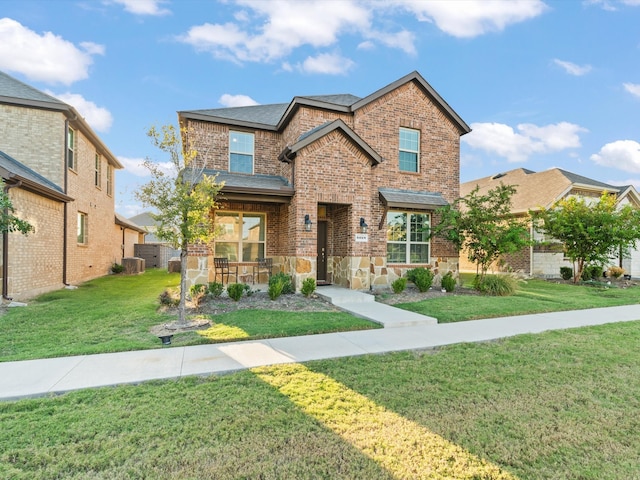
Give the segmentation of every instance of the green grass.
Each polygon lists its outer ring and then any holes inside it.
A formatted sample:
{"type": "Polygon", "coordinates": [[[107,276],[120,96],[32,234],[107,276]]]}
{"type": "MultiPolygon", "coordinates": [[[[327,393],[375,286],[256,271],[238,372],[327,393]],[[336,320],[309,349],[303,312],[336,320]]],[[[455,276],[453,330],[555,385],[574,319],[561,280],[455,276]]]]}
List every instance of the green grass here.
{"type": "MultiPolygon", "coordinates": [[[[61,290],[42,295],[26,307],[11,308],[0,319],[3,326],[3,341],[0,345],[0,361],[7,361],[161,348],[160,340],[150,332],[151,327],[174,321],[175,317],[160,313],[158,297],[166,288],[175,288],[179,283],[179,274],[170,274],[160,269],[149,269],[143,275],[129,276],[107,276],[86,283],[74,290],[61,290]]],[[[187,332],[174,335],[172,346],[194,345],[226,341],[312,334],[359,329],[376,328],[380,326],[342,312],[323,312],[303,313],[245,309],[234,313],[209,316],[216,325],[202,334],[187,332]]]]}
{"type": "Polygon", "coordinates": [[[440,323],[525,314],[615,306],[640,303],[640,287],[620,288],[604,288],[591,286],[562,284],[536,279],[519,282],[516,295],[505,297],[481,296],[471,296],[449,294],[440,298],[430,299],[414,303],[396,304],[397,307],[437,318],[440,323]]]}
{"type": "Polygon", "coordinates": [[[0,479],[140,479],[144,478],[211,479],[261,478],[266,479],[383,479],[419,477],[406,471],[426,434],[454,446],[441,451],[429,448],[422,461],[433,462],[419,472],[426,476],[427,467],[453,469],[457,478],[504,478],[507,472],[521,479],[617,480],[639,478],[640,466],[640,377],[636,371],[640,362],[640,321],[514,337],[500,342],[456,345],[432,351],[373,355],[307,363],[305,368],[276,366],[214,378],[196,378],[75,392],[56,397],[0,403],[0,479]],[[466,458],[476,458],[504,473],[472,477],[466,458]],[[394,419],[392,423],[380,422],[378,417],[394,419]]]}

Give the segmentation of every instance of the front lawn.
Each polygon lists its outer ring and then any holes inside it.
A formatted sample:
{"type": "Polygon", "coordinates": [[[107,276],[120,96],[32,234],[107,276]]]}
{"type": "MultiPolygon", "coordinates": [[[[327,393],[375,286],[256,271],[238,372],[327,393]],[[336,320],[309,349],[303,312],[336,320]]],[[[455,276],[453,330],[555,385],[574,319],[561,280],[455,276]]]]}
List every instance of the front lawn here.
{"type": "Polygon", "coordinates": [[[407,352],[267,367],[217,377],[184,379],[73,392],[57,397],[0,403],[0,478],[39,480],[55,478],[76,479],[130,479],[157,478],[219,480],[246,478],[279,479],[371,479],[416,478],[613,480],[638,478],[640,467],[640,375],[640,321],[514,337],[498,342],[456,345],[426,352],[407,352]]]}

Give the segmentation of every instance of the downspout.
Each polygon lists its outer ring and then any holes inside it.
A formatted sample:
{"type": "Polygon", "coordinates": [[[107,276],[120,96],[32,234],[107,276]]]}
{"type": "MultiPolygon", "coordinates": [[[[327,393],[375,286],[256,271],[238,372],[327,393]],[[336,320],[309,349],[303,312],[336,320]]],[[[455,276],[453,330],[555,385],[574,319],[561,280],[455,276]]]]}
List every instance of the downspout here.
{"type": "MultiPolygon", "coordinates": [[[[62,283],[66,286],[68,286],[67,277],[67,253],[68,241],[67,237],[68,231],[68,202],[65,202],[63,212],[63,252],[62,283]]],[[[65,121],[64,146],[63,162],[64,180],[64,193],[68,195],[68,141],[69,121],[67,118],[65,121]]]]}
{"type": "MultiPolygon", "coordinates": [[[[2,298],[11,302],[12,298],[8,296],[8,264],[9,258],[8,254],[9,242],[9,232],[3,232],[3,248],[2,283],[2,298]]],[[[22,181],[17,181],[17,183],[9,184],[5,183],[4,190],[5,195],[9,195],[8,194],[9,189],[16,187],[20,187],[22,185],[22,181]]],[[[8,216],[8,208],[5,208],[4,211],[5,216],[8,216]]]]}

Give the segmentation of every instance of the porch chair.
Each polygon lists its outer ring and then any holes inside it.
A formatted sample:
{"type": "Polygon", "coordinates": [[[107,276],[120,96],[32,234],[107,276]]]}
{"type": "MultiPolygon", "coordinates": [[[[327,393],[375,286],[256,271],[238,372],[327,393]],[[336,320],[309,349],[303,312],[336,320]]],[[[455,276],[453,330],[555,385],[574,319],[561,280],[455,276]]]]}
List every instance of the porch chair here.
{"type": "Polygon", "coordinates": [[[253,284],[255,284],[256,279],[261,273],[265,273],[268,275],[268,279],[270,279],[272,272],[273,266],[273,262],[272,258],[256,258],[257,264],[253,266],[253,284]]]}
{"type": "Polygon", "coordinates": [[[220,272],[222,282],[224,285],[224,276],[227,275],[227,285],[229,282],[229,275],[234,273],[236,280],[236,284],[238,281],[238,266],[231,267],[227,258],[214,258],[215,278],[217,278],[217,276],[220,272]]]}

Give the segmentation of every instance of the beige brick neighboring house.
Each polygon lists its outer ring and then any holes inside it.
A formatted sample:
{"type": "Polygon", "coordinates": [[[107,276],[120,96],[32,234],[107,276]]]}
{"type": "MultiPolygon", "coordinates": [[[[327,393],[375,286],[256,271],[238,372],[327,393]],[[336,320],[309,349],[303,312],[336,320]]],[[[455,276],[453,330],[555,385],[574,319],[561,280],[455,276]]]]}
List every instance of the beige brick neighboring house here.
{"type": "Polygon", "coordinates": [[[24,299],[46,291],[81,282],[109,273],[112,264],[122,260],[122,234],[117,225],[114,210],[115,170],[123,167],[74,108],[5,74],[0,71],[0,150],[1,170],[17,215],[33,224],[36,232],[25,236],[14,233],[4,235],[2,273],[4,298],[24,299]]]}
{"type": "Polygon", "coordinates": [[[298,289],[305,278],[314,278],[320,283],[332,283],[359,290],[387,286],[410,268],[427,265],[437,271],[458,271],[458,253],[452,245],[441,240],[428,240],[429,224],[438,221],[433,211],[459,197],[459,141],[470,129],[419,73],[413,72],[364,98],[346,94],[303,97],[297,96],[289,103],[178,112],[181,127],[185,129],[189,145],[199,152],[198,159],[209,174],[218,174],[218,180],[225,182],[220,199],[223,208],[216,212],[216,222],[224,231],[216,240],[213,252],[206,248],[190,249],[188,262],[189,282],[203,283],[214,279],[213,257],[224,257],[239,264],[240,273],[250,271],[255,258],[272,257],[276,271],[291,273],[298,289]]]}
{"type": "MultiPolygon", "coordinates": [[[[619,205],[631,205],[640,209],[640,197],[633,186],[614,186],[557,168],[553,168],[542,172],[535,172],[521,167],[510,171],[463,183],[460,189],[461,196],[465,196],[478,186],[480,194],[484,194],[501,184],[517,186],[517,190],[512,199],[512,214],[528,218],[528,212],[549,208],[562,199],[575,196],[597,201],[604,192],[615,194],[619,205]]],[[[534,245],[512,255],[507,255],[494,267],[495,271],[511,270],[535,276],[555,278],[560,276],[560,266],[572,267],[572,263],[565,258],[561,244],[557,243],[530,227],[533,239],[537,241],[534,245]]],[[[626,273],[635,277],[640,276],[640,251],[633,250],[611,259],[610,265],[620,266],[624,268],[626,273]]],[[[476,271],[475,265],[469,263],[464,252],[461,252],[460,265],[462,271],[476,271]]]]}

